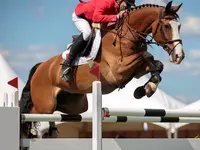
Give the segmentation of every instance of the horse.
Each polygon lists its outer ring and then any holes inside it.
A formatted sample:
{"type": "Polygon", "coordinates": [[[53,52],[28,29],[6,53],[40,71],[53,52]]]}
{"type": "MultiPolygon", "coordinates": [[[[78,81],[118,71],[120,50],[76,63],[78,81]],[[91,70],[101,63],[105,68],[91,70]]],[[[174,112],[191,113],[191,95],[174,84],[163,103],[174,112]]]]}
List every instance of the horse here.
{"type": "MultiPolygon", "coordinates": [[[[185,56],[181,39],[179,34],[181,26],[179,17],[177,13],[183,4],[172,6],[172,2],[170,2],[165,6],[166,7],[152,4],[145,4],[137,6],[128,10],[128,13],[115,25],[105,26],[107,25],[101,25],[100,29],[102,34],[101,43],[96,59],[94,60],[94,64],[98,64],[100,68],[100,78],[90,73],[90,66],[87,64],[73,67],[74,73],[74,77],[72,81],[64,81],[61,77],[62,64],[64,61],[61,54],[54,56],[47,60],[39,63],[31,68],[28,80],[23,90],[20,102],[21,113],[44,114],[51,114],[58,111],[71,115],[76,115],[88,111],[88,103],[86,94],[92,92],[92,85],[93,81],[97,80],[101,81],[102,87],[102,94],[108,94],[118,88],[122,88],[130,81],[134,78],[138,79],[145,74],[151,73],[151,76],[148,82],[144,85],[135,90],[134,96],[139,99],[144,96],[151,97],[156,90],[161,80],[161,73],[164,67],[161,61],[157,60],[148,52],[148,45],[155,44],[159,46],[168,53],[170,62],[176,65],[180,65],[185,56]],[[152,39],[148,39],[149,36],[152,39]]],[[[23,123],[21,126],[21,131],[27,138],[35,135],[29,131],[33,128],[33,124],[23,123]]],[[[45,137],[53,137],[52,131],[56,130],[55,123],[49,121],[50,125],[49,131],[45,137]]]]}

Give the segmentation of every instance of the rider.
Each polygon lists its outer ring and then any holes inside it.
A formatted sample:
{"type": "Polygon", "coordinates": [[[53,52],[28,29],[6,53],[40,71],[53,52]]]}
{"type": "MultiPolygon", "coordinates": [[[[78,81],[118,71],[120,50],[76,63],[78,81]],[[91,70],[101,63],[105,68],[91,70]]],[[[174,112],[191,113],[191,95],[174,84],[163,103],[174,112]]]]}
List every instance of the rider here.
{"type": "Polygon", "coordinates": [[[124,10],[119,12],[118,10],[119,6],[119,3],[124,0],[89,0],[88,2],[84,2],[81,0],[79,0],[80,2],[76,7],[74,12],[72,16],[72,19],[74,23],[77,28],[81,33],[77,39],[74,42],[71,47],[70,54],[69,52],[68,57],[65,61],[64,64],[67,68],[63,71],[64,80],[72,80],[72,74],[71,67],[73,62],[79,53],[83,50],[86,45],[88,40],[91,33],[91,23],[100,23],[100,24],[112,22],[116,23],[118,19],[122,17],[126,11],[124,10]]]}

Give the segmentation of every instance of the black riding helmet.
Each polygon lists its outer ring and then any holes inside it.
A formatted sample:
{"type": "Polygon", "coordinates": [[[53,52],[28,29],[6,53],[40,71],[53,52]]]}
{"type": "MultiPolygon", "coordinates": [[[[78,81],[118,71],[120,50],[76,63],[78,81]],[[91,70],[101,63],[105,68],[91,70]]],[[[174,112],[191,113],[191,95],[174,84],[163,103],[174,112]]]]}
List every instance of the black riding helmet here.
{"type": "Polygon", "coordinates": [[[127,5],[131,6],[135,6],[135,0],[123,0],[125,1],[127,5]]]}
{"type": "Polygon", "coordinates": [[[126,3],[126,7],[124,8],[119,8],[119,11],[126,9],[128,9],[136,7],[135,2],[135,0],[116,0],[117,4],[118,2],[119,7],[123,1],[124,2],[126,3]]]}

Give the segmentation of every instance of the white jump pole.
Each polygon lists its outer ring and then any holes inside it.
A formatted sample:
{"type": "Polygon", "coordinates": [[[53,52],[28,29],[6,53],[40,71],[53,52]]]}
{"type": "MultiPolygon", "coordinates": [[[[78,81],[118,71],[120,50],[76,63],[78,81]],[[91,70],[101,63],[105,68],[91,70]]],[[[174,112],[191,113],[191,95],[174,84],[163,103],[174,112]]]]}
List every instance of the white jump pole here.
{"type": "MultiPolygon", "coordinates": [[[[124,116],[111,116],[109,117],[104,117],[102,121],[103,122],[125,122],[146,122],[150,123],[155,122],[166,123],[200,123],[200,117],[150,117],[124,116]]],[[[21,117],[21,121],[26,122],[33,122],[37,121],[38,122],[91,122],[93,121],[93,117],[90,115],[76,115],[58,114],[22,114],[21,117]]],[[[94,112],[93,115],[95,114],[94,112]]]]}
{"type": "Polygon", "coordinates": [[[92,116],[90,115],[75,115],[59,114],[21,114],[21,120],[24,122],[36,122],[34,121],[39,122],[92,122],[92,116]]]}
{"type": "Polygon", "coordinates": [[[102,95],[101,82],[99,81],[95,81],[93,82],[92,91],[92,105],[93,103],[92,112],[93,112],[92,119],[92,150],[102,150],[102,95]]]}
{"type": "Polygon", "coordinates": [[[103,108],[106,117],[107,116],[138,116],[151,117],[155,116],[153,117],[200,117],[200,110],[186,109],[179,109],[174,110],[170,109],[153,109],[135,108],[103,108]]]}

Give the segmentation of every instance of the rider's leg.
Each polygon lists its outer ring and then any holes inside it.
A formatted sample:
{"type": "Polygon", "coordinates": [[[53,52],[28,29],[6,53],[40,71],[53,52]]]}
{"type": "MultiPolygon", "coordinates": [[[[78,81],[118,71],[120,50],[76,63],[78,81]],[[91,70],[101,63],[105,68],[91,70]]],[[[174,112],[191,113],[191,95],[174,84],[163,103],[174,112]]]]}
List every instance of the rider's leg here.
{"type": "Polygon", "coordinates": [[[63,74],[64,80],[69,81],[67,80],[72,80],[72,76],[71,67],[73,63],[73,62],[77,56],[84,48],[87,44],[87,42],[91,33],[91,29],[90,25],[88,21],[80,17],[76,16],[75,12],[74,14],[73,12],[72,19],[74,23],[77,28],[81,33],[77,39],[74,42],[71,47],[70,52],[68,55],[68,57],[64,63],[67,67],[63,72],[63,74]]]}

